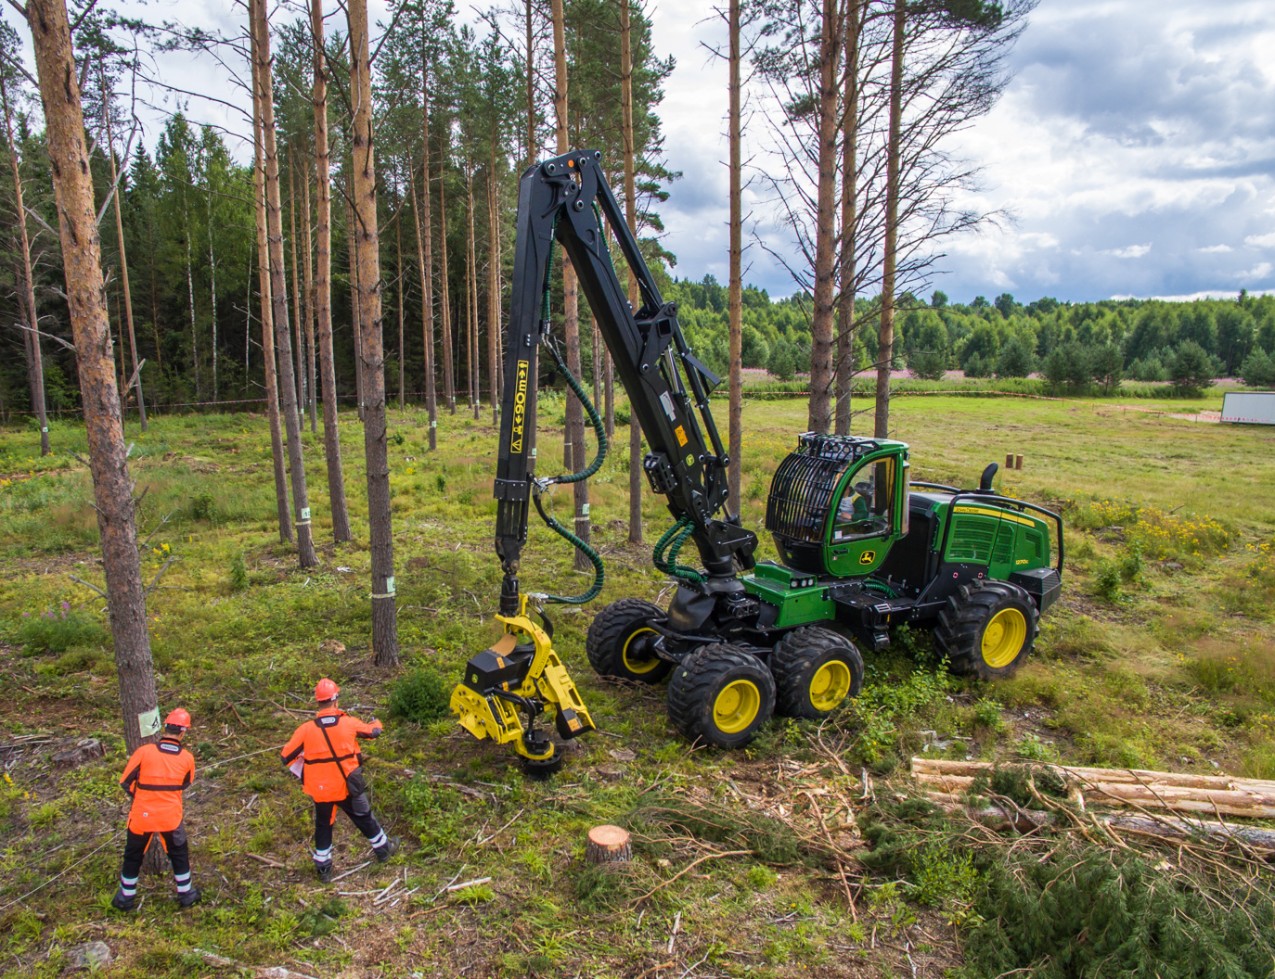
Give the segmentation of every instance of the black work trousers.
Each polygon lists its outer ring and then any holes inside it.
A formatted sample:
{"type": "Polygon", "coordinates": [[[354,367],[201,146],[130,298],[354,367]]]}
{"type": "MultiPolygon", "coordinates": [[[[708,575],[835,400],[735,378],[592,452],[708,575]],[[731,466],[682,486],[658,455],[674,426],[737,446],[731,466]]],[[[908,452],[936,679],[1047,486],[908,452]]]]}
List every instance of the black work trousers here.
{"type": "MultiPolygon", "coordinates": [[[[334,818],[334,809],[339,809],[345,813],[366,839],[372,841],[383,835],[379,824],[372,813],[370,804],[366,793],[360,793],[338,802],[315,802],[315,852],[325,857],[330,853],[334,818]]],[[[319,856],[315,859],[324,862],[319,856]]]]}
{"type": "Polygon", "coordinates": [[[187,835],[182,824],[173,830],[160,833],[138,833],[128,830],[121,873],[121,877],[135,881],[139,874],[147,847],[155,836],[162,837],[173,871],[175,878],[189,880],[190,868],[187,835]]]}

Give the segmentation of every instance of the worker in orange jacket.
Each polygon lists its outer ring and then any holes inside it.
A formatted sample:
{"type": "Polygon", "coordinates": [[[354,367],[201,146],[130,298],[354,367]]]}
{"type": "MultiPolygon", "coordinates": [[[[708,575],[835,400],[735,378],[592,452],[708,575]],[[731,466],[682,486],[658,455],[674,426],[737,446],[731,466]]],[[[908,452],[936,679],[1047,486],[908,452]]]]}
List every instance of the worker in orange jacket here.
{"type": "Polygon", "coordinates": [[[200,891],[192,885],[186,833],[183,824],[183,791],[193,782],[195,766],[192,754],[182,747],[182,741],[191,724],[190,714],[178,707],[166,717],[164,733],[159,742],[143,744],[130,757],[120,783],[132,798],[123,863],[119,877],[119,887],[112,899],[112,906],[121,911],[133,911],[137,905],[136,890],[145,851],[158,837],[166,851],[172,867],[179,905],[185,909],[200,901],[200,891]]]}
{"type": "Polygon", "coordinates": [[[299,726],[281,752],[283,764],[302,780],[304,790],[315,803],[315,840],[313,857],[318,878],[325,883],[332,879],[332,830],[338,809],[343,810],[369,842],[378,861],[388,860],[398,848],[396,842],[389,838],[373,816],[361,767],[360,739],[374,739],[382,733],[380,721],[365,723],[338,708],[339,686],[329,678],[322,678],[315,687],[315,696],[318,706],[315,718],[299,726]]]}

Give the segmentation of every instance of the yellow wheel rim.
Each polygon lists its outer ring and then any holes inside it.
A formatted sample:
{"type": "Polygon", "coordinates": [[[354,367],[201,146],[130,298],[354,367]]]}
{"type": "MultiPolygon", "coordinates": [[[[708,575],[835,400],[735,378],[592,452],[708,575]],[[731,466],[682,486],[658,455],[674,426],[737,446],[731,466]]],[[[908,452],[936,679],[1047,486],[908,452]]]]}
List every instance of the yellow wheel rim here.
{"type": "Polygon", "coordinates": [[[713,720],[717,729],[727,734],[737,734],[747,729],[757,717],[761,704],[761,694],[752,680],[739,679],[727,684],[718,694],[713,703],[713,720]]]}
{"type": "Polygon", "coordinates": [[[629,635],[625,641],[622,651],[622,663],[629,672],[636,675],[642,675],[653,671],[660,665],[661,661],[657,656],[650,655],[640,658],[630,655],[630,649],[638,637],[645,633],[656,634],[654,629],[647,628],[639,628],[629,635]]]}
{"type": "Polygon", "coordinates": [[[847,664],[842,659],[833,659],[822,665],[811,678],[809,689],[810,702],[817,711],[824,713],[831,711],[845,699],[852,687],[852,674],[847,664]]]}
{"type": "Polygon", "coordinates": [[[1017,608],[1005,608],[995,614],[984,629],[981,645],[982,658],[989,667],[996,669],[1003,668],[1011,664],[1019,654],[1026,640],[1027,634],[1027,624],[1025,616],[1017,608]]]}

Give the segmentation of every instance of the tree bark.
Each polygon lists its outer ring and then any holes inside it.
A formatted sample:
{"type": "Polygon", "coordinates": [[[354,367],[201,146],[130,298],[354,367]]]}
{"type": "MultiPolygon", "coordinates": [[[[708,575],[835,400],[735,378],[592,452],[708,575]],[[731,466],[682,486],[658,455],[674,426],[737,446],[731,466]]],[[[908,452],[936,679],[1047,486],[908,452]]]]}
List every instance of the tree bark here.
{"type": "MultiPolygon", "coordinates": [[[[622,132],[624,159],[624,182],[625,218],[631,233],[637,237],[636,210],[636,153],[633,120],[632,63],[630,0],[621,0],[621,50],[622,132]]],[[[632,409],[632,400],[630,397],[629,527],[628,542],[634,544],[643,543],[642,506],[643,483],[642,474],[642,436],[637,414],[632,409]]],[[[635,274],[631,268],[628,275],[628,294],[631,307],[636,310],[640,300],[635,274]]]]}
{"type": "Polygon", "coordinates": [[[875,399],[874,437],[885,438],[889,433],[890,376],[893,354],[895,303],[894,297],[897,253],[900,166],[902,115],[904,39],[906,12],[905,0],[894,0],[888,141],[887,146],[886,208],[885,217],[882,284],[875,399]]]}
{"type": "Polygon", "coordinates": [[[302,189],[302,234],[303,288],[301,294],[305,310],[304,320],[306,352],[306,375],[307,379],[309,419],[312,434],[317,433],[317,404],[319,393],[317,383],[316,364],[317,360],[315,323],[316,319],[312,247],[313,235],[311,212],[310,184],[303,166],[301,183],[302,189]]]}
{"type": "Polygon", "coordinates": [[[842,121],[842,154],[840,268],[835,380],[836,392],[834,430],[838,435],[849,435],[851,427],[852,383],[854,374],[854,344],[856,325],[855,297],[857,289],[857,193],[859,90],[859,53],[864,9],[862,0],[851,0],[845,23],[845,72],[843,88],[845,102],[842,121]]]}
{"type": "Polygon", "coordinates": [[[314,65],[312,96],[315,123],[314,153],[316,200],[316,252],[314,290],[314,306],[317,323],[323,406],[325,459],[334,538],[338,544],[352,539],[345,493],[339,434],[339,420],[335,375],[331,305],[331,181],[327,115],[326,76],[322,0],[311,0],[310,10],[314,65]]]}
{"type": "MultiPolygon", "coordinates": [[[[117,230],[117,242],[120,264],[121,284],[133,379],[137,394],[140,429],[144,434],[148,427],[137,347],[121,205],[122,187],[119,183],[117,165],[114,150],[111,114],[105,81],[106,71],[100,71],[99,75],[102,82],[102,97],[108,160],[110,164],[111,185],[115,188],[113,195],[113,207],[117,230]]],[[[122,401],[127,403],[128,391],[123,390],[122,401]]]]}
{"type": "Polygon", "coordinates": [[[290,162],[289,169],[289,203],[291,266],[291,279],[293,302],[292,306],[295,340],[296,375],[299,412],[304,412],[308,396],[305,367],[305,351],[303,321],[305,313],[304,297],[300,287],[300,264],[298,260],[298,242],[297,235],[295,179],[296,165],[290,162]]]}
{"type": "MultiPolygon", "coordinates": [[[[4,80],[0,75],[0,98],[3,102],[7,146],[15,197],[15,220],[18,230],[20,258],[19,275],[19,304],[22,308],[25,328],[24,346],[28,356],[28,379],[32,409],[40,428],[41,456],[47,455],[51,452],[44,384],[42,351],[38,329],[38,309],[35,298],[33,272],[29,239],[26,226],[26,215],[21,174],[12,128],[11,112],[4,80]]],[[[143,415],[143,431],[146,426],[143,415]]]]}
{"type": "Polygon", "coordinates": [[[739,514],[741,501],[742,413],[742,227],[741,100],[740,0],[730,0],[728,17],[729,71],[729,136],[729,273],[728,296],[729,342],[728,479],[728,506],[732,512],[739,514]]]}
{"type": "Polygon", "coordinates": [[[373,651],[376,664],[384,668],[397,665],[399,657],[396,617],[390,487],[387,442],[383,343],[382,332],[378,229],[372,119],[372,93],[366,0],[347,0],[351,71],[351,91],[355,106],[352,146],[353,205],[356,217],[354,228],[359,274],[358,304],[362,312],[363,330],[360,358],[364,366],[366,407],[364,427],[372,574],[373,651]]]}
{"type": "Polygon", "coordinates": [[[136,533],[134,500],[119,409],[119,397],[110,343],[109,324],[89,158],[85,144],[82,107],[65,0],[30,0],[26,11],[32,32],[59,223],[68,309],[75,344],[105,576],[126,743],[130,753],[159,731],[160,723],[136,533]]]}
{"type": "Polygon", "coordinates": [[[432,203],[429,192],[430,168],[429,124],[429,64],[423,43],[421,87],[422,111],[422,192],[417,196],[413,171],[409,166],[409,185],[413,198],[413,209],[417,226],[418,259],[422,288],[422,327],[424,346],[425,395],[429,427],[429,449],[437,449],[437,392],[434,359],[434,325],[432,232],[432,203]]]}
{"type": "Polygon", "coordinates": [[[352,299],[351,306],[354,340],[357,412],[360,421],[365,420],[365,407],[364,394],[365,380],[361,355],[363,330],[362,313],[358,299],[360,293],[357,251],[357,235],[355,229],[355,214],[351,198],[353,192],[348,174],[344,182],[347,196],[347,245],[350,287],[352,299]]]}
{"type": "Polygon", "coordinates": [[[499,149],[494,139],[490,146],[491,151],[488,163],[487,184],[488,225],[489,243],[487,313],[488,335],[488,366],[492,423],[498,425],[500,404],[500,326],[501,314],[500,223],[497,169],[499,149]]]}
{"type": "MultiPolygon", "coordinates": [[[[559,155],[568,153],[568,80],[565,38],[565,20],[563,0],[551,0],[553,26],[555,66],[555,82],[554,99],[557,151],[559,155]]],[[[582,374],[577,278],[570,260],[563,256],[563,309],[567,367],[578,380],[582,374]]],[[[582,407],[578,399],[570,395],[566,400],[564,457],[568,471],[579,471],[585,467],[584,420],[582,407]]],[[[589,491],[587,479],[573,483],[574,533],[586,546],[590,540],[589,491]]],[[[587,570],[592,566],[584,552],[577,547],[573,563],[576,570],[587,570]]]]}
{"type": "Polygon", "coordinates": [[[395,223],[396,238],[395,267],[397,282],[396,290],[398,331],[398,404],[401,411],[405,405],[405,337],[404,292],[405,277],[403,269],[402,236],[402,221],[395,223]]]}
{"type": "Polygon", "coordinates": [[[424,195],[425,207],[422,215],[421,198],[417,195],[414,174],[409,180],[413,209],[417,226],[417,255],[422,287],[422,333],[424,345],[425,398],[429,427],[429,449],[435,451],[437,447],[437,403],[434,364],[434,323],[432,301],[430,224],[428,195],[424,195]]]}
{"type": "Polygon", "coordinates": [[[296,385],[293,368],[286,285],[280,193],[279,163],[276,142],[269,33],[266,11],[266,0],[250,0],[255,58],[257,62],[257,96],[259,100],[265,170],[264,180],[270,273],[271,309],[278,355],[283,417],[286,433],[298,552],[299,566],[306,569],[319,563],[313,545],[296,385]]]}
{"type": "Polygon", "coordinates": [[[823,0],[820,33],[817,164],[818,168],[814,281],[811,335],[812,340],[808,426],[811,431],[827,434],[831,427],[831,397],[833,385],[833,352],[835,229],[836,204],[834,198],[840,118],[838,112],[841,33],[837,0],[823,0]]]}
{"type": "Polygon", "coordinates": [[[293,538],[281,420],[279,410],[277,359],[275,355],[265,191],[264,143],[261,122],[258,75],[259,65],[255,56],[252,63],[254,144],[254,190],[260,309],[262,332],[263,370],[267,415],[270,429],[278,521],[281,541],[292,542],[293,538]]]}
{"type": "Polygon", "coordinates": [[[478,419],[480,411],[479,406],[477,344],[477,281],[474,216],[473,165],[466,165],[467,218],[465,291],[466,313],[465,319],[466,333],[466,363],[468,396],[473,417],[478,419]]]}
{"type": "Polygon", "coordinates": [[[446,162],[444,158],[440,163],[439,191],[440,237],[440,305],[442,350],[441,356],[444,385],[444,394],[450,415],[456,413],[454,368],[455,358],[449,289],[446,194],[446,162]]]}

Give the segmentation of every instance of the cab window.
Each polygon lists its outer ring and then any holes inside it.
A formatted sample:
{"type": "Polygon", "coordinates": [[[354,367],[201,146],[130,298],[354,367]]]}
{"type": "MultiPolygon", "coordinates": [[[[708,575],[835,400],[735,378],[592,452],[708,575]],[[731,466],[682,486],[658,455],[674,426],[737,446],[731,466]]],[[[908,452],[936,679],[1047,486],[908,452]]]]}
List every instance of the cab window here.
{"type": "Polygon", "coordinates": [[[895,497],[896,466],[893,457],[862,466],[846,484],[841,498],[837,505],[833,529],[833,541],[839,541],[880,536],[889,532],[892,526],[892,510],[895,497]]]}

